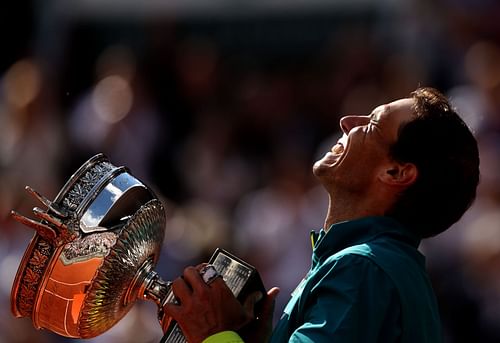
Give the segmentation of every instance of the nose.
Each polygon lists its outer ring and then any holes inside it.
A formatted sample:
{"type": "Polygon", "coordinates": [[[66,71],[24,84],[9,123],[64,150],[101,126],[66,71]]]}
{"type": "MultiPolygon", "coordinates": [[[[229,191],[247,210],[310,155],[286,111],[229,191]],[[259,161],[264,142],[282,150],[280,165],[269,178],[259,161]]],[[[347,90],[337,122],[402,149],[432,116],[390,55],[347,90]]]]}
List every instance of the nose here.
{"type": "Polygon", "coordinates": [[[345,116],[340,119],[340,126],[342,131],[346,134],[348,134],[353,128],[364,125],[368,124],[370,120],[370,116],[351,115],[347,115],[349,116],[345,116]]]}

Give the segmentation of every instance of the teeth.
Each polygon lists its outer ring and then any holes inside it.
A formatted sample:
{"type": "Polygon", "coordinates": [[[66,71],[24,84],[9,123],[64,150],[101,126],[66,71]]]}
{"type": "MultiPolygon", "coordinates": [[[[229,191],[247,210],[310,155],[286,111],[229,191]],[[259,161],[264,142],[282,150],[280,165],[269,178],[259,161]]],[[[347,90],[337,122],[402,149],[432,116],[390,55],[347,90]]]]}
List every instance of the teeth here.
{"type": "Polygon", "coordinates": [[[336,144],[336,145],[332,147],[331,151],[336,154],[340,154],[343,153],[344,149],[345,148],[341,145],[343,144],[336,144]]]}

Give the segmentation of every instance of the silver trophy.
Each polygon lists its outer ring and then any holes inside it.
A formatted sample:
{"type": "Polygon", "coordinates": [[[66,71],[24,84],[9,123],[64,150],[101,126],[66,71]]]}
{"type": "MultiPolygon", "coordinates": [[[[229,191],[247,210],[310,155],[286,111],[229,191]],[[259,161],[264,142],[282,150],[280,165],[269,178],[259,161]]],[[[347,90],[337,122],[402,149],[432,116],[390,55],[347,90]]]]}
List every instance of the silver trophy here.
{"type": "MultiPolygon", "coordinates": [[[[102,334],[118,322],[131,308],[137,299],[152,300],[158,305],[158,317],[165,335],[161,342],[185,342],[184,338],[177,324],[164,316],[162,309],[166,303],[175,301],[171,288],[171,282],[163,281],[154,269],[158,260],[163,241],[166,220],[164,207],[153,191],[132,175],[127,168],[114,166],[104,154],[98,154],[83,164],[70,178],[52,202],[31,188],[26,186],[27,191],[41,202],[46,209],[36,207],[32,210],[38,220],[31,219],[12,211],[13,218],[25,225],[34,229],[35,233],[23,257],[13,284],[11,296],[11,310],[16,317],[30,317],[33,324],[37,329],[43,328],[64,336],[74,338],[91,338],[102,334]]],[[[217,249],[210,262],[224,279],[235,295],[241,299],[254,290],[264,290],[260,277],[252,266],[221,249],[217,249]]]]}

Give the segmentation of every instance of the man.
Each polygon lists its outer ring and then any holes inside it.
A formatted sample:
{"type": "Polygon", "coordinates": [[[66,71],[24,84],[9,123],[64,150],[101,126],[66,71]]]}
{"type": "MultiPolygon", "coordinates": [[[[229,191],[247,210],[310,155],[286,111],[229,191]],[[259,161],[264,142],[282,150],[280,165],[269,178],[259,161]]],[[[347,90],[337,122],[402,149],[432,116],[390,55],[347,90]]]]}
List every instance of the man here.
{"type": "Polygon", "coordinates": [[[258,318],[251,320],[252,298],[241,305],[220,278],[209,284],[204,283],[195,267],[186,268],[183,277],[174,281],[173,290],[179,300],[180,305],[168,304],[165,308],[166,313],[178,321],[189,342],[283,342],[441,342],[438,310],[433,292],[425,270],[424,258],[417,249],[421,239],[439,234],[458,220],[474,200],[479,179],[479,161],[477,144],[471,132],[451,107],[446,98],[434,89],[421,88],[412,93],[412,97],[395,101],[375,108],[370,115],[354,115],[343,117],[339,123],[344,134],[326,155],[314,164],[313,172],[329,194],[329,206],[323,229],[313,240],[312,269],[293,294],[271,336],[272,303],[278,292],[278,288],[272,288],[263,300],[263,309],[258,318]]]}

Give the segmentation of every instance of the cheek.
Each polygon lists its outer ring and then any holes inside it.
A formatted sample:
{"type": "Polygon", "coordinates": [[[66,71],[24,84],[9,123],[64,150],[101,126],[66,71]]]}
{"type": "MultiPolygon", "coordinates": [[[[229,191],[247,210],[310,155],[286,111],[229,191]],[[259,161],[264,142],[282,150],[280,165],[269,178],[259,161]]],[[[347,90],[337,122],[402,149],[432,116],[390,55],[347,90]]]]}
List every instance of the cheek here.
{"type": "Polygon", "coordinates": [[[385,160],[385,154],[382,150],[374,148],[373,146],[369,146],[361,145],[357,146],[353,145],[347,152],[347,153],[337,166],[342,177],[351,178],[367,178],[374,173],[374,170],[378,168],[383,160],[385,160]]]}

